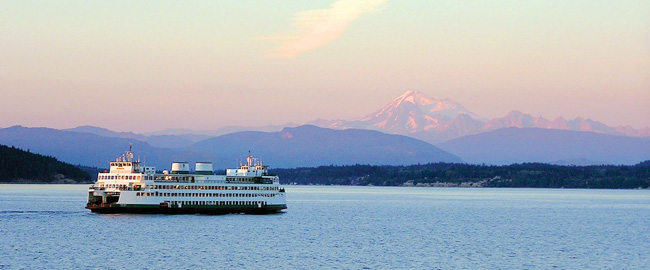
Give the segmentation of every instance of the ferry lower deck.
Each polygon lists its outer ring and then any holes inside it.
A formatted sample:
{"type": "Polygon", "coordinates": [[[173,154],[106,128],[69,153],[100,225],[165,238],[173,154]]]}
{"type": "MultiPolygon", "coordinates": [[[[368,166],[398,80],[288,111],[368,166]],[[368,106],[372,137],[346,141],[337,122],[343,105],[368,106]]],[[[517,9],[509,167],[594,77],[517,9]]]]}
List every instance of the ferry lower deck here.
{"type": "Polygon", "coordinates": [[[187,204],[172,203],[170,204],[162,203],[158,205],[142,204],[132,204],[124,205],[115,203],[109,204],[88,205],[86,208],[96,213],[105,213],[109,214],[122,213],[145,214],[206,214],[213,215],[239,213],[248,214],[261,214],[282,213],[282,210],[287,208],[286,205],[265,205],[261,203],[255,204],[245,204],[239,205],[232,202],[227,202],[223,201],[212,204],[197,204],[197,202],[189,202],[188,200],[187,204]]]}

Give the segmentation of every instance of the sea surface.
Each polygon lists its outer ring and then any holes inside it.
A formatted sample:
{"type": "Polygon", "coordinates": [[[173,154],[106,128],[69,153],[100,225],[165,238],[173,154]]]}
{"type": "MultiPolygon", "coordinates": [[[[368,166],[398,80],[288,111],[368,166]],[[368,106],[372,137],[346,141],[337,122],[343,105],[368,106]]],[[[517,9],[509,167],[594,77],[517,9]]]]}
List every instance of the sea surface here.
{"type": "Polygon", "coordinates": [[[174,215],[94,214],[85,209],[87,185],[0,185],[0,269],[347,269],[650,269],[650,190],[523,189],[386,187],[287,186],[288,208],[284,214],[262,215],[174,215]]]}

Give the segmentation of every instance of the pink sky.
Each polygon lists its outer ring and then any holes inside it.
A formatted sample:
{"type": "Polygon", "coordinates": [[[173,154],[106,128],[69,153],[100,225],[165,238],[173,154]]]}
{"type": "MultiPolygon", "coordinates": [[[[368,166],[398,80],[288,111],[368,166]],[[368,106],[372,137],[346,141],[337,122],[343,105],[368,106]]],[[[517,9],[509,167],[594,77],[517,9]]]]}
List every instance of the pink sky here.
{"type": "Polygon", "coordinates": [[[411,1],[341,0],[337,1],[204,2],[128,1],[89,2],[60,2],[0,1],[0,102],[0,128],[15,125],[67,128],[83,125],[94,125],[118,131],[146,132],[171,128],[214,129],[228,125],[251,126],[306,122],[316,119],[351,119],[371,113],[407,90],[419,91],[433,97],[452,98],[474,112],[487,118],[500,117],[515,109],[552,119],[556,117],[587,117],[612,125],[631,125],[637,129],[650,125],[650,1],[527,1],[523,3],[508,1],[411,1]]]}

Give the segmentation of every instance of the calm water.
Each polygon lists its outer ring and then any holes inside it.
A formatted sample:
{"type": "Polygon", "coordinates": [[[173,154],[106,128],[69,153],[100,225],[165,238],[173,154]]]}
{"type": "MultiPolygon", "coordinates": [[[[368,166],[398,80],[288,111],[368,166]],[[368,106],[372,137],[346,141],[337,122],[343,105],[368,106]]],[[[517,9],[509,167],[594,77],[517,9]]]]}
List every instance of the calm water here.
{"type": "Polygon", "coordinates": [[[486,189],[366,187],[323,187],[287,186],[289,210],[283,214],[258,216],[246,215],[201,216],[195,215],[97,215],[84,209],[87,185],[0,185],[0,269],[123,268],[172,269],[208,268],[265,269],[509,269],[650,269],[650,190],[486,189]]]}

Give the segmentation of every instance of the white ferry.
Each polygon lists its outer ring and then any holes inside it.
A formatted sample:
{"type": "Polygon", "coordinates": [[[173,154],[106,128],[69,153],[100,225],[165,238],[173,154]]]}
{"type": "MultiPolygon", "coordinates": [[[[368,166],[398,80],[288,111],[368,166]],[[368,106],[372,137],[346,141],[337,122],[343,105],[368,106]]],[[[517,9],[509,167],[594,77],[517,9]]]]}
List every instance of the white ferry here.
{"type": "Polygon", "coordinates": [[[194,172],[190,172],[190,165],[186,162],[173,162],[171,168],[171,173],[166,170],[161,173],[157,173],[154,167],[141,166],[139,161],[132,161],[133,155],[130,149],[120,157],[110,163],[110,171],[99,172],[97,182],[89,188],[87,208],[96,213],[148,213],[181,214],[187,213],[212,214],[243,213],[257,214],[276,213],[286,209],[286,193],[279,183],[279,177],[268,173],[267,166],[263,166],[260,161],[249,155],[246,160],[248,162],[237,169],[227,169],[225,175],[214,175],[212,162],[196,162],[194,172]]]}

